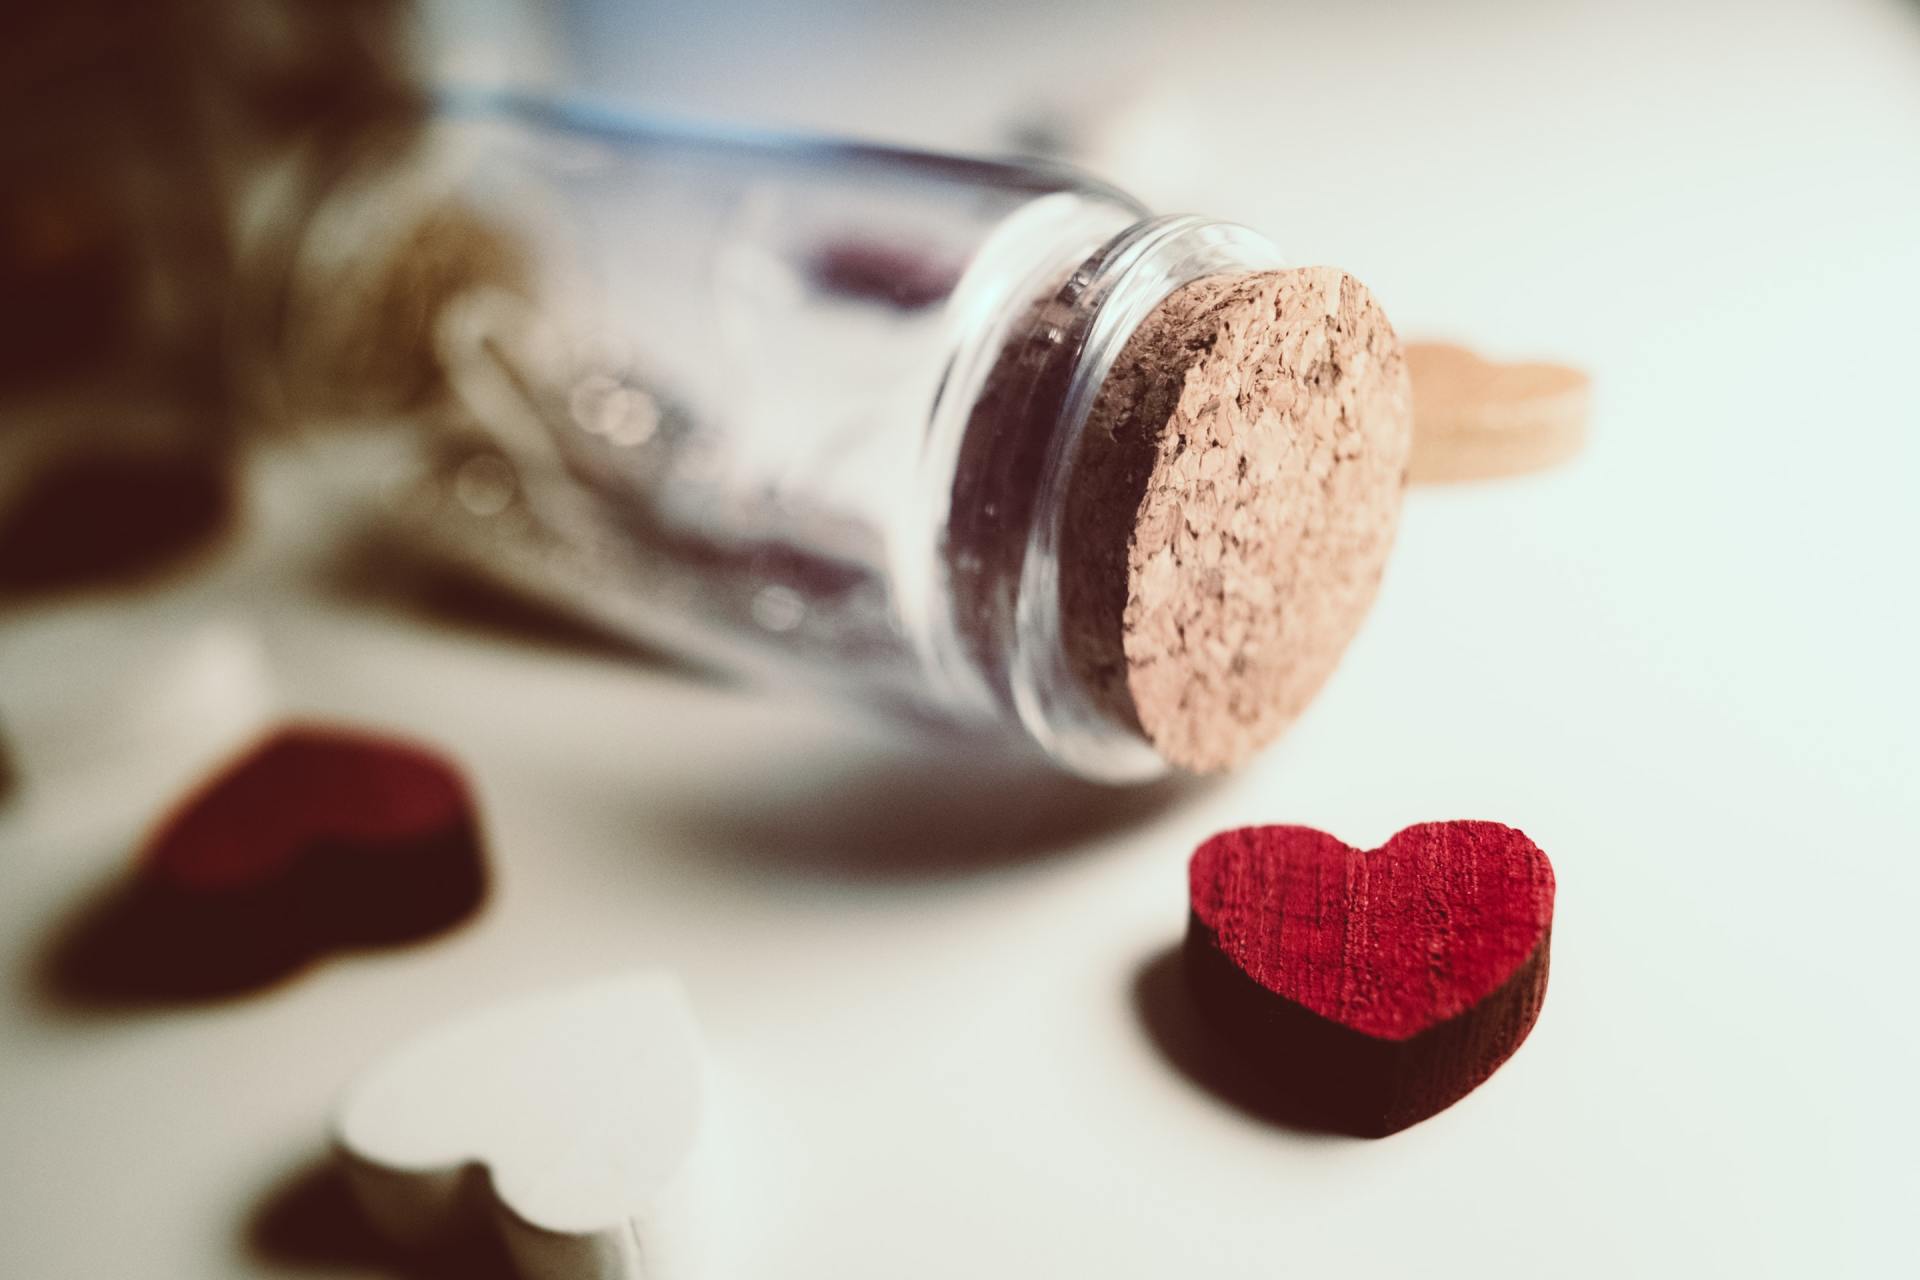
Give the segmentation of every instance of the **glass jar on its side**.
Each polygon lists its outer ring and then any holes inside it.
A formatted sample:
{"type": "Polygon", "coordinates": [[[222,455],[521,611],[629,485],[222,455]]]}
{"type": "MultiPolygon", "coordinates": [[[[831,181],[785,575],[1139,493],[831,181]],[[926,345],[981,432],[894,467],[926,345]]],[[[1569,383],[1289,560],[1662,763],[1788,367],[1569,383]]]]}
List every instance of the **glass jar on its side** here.
{"type": "MultiPolygon", "coordinates": [[[[370,142],[355,161],[302,196],[298,231],[258,273],[274,283],[258,297],[245,335],[266,345],[271,380],[284,408],[363,479],[378,471],[390,513],[437,554],[693,662],[762,680],[801,680],[860,702],[1030,741],[1056,764],[1095,780],[1137,780],[1235,762],[1278,716],[1259,709],[1285,629],[1262,628],[1274,609],[1319,621],[1337,655],[1372,595],[1406,461],[1404,375],[1389,331],[1341,365],[1342,326],[1373,305],[1339,283],[1287,279],[1277,250],[1257,233],[1197,217],[1155,218],[1128,196],[1084,176],[1043,165],[645,126],[583,110],[504,100],[450,100],[424,129],[370,142]],[[1366,506],[1381,508],[1331,590],[1282,563],[1277,589],[1248,579],[1247,546],[1271,558],[1261,521],[1242,506],[1322,510],[1337,487],[1300,504],[1286,490],[1286,458],[1325,458],[1368,475],[1366,506]],[[1144,583],[1176,602],[1171,640],[1136,663],[1144,583]],[[1207,422],[1265,436],[1273,486],[1230,449],[1210,458],[1207,422]],[[1206,720],[1172,705],[1194,701],[1242,720],[1231,751],[1173,745],[1206,738],[1206,720]],[[1317,396],[1327,440],[1309,441],[1289,424],[1317,396]],[[1199,476],[1239,458],[1232,485],[1199,476]],[[1186,718],[1180,734],[1156,734],[1155,719],[1186,718]]],[[[1287,535],[1296,549],[1314,547],[1312,519],[1287,535]]]]}

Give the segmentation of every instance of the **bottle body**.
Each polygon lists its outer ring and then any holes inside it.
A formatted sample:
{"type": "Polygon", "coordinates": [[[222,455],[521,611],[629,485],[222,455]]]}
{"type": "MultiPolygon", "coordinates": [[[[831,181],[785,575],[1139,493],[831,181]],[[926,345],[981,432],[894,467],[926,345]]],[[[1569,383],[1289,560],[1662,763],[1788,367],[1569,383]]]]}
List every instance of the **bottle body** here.
{"type": "Polygon", "coordinates": [[[550,108],[494,104],[445,111],[427,129],[328,185],[283,266],[269,337],[288,407],[335,423],[314,433],[363,477],[378,471],[388,516],[436,554],[696,663],[753,678],[812,683],[851,700],[1027,739],[1063,767],[1108,781],[1153,777],[1167,766],[1135,726],[1097,703],[1064,655],[1058,558],[1078,438],[1095,395],[1138,321],[1171,291],[1193,279],[1279,267],[1273,246],[1244,229],[1198,219],[1155,219],[1125,195],[1067,171],[864,148],[638,128],[550,108]]]}

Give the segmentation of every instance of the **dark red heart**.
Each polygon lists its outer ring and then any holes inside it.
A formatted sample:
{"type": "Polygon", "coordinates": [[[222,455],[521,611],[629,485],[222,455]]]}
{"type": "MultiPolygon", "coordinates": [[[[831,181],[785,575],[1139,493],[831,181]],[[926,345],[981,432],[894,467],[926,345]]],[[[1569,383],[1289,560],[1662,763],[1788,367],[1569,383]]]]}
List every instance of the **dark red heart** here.
{"type": "Polygon", "coordinates": [[[63,982],[77,996],[106,999],[209,996],[240,991],[282,978],[328,950],[409,941],[445,929],[470,915],[483,899],[486,877],[475,809],[461,773],[425,747],[353,730],[296,726],[278,731],[192,793],[158,829],[141,854],[133,883],[74,939],[61,963],[63,982]]]}
{"type": "Polygon", "coordinates": [[[1224,1035],[1248,1055],[1273,1089],[1284,1092],[1288,1112],[1323,1128],[1381,1137],[1436,1114],[1474,1089],[1517,1049],[1537,1019],[1546,989],[1555,877],[1546,857],[1522,832],[1496,823],[1462,821],[1409,826],[1375,851],[1360,851],[1310,827],[1274,826],[1225,831],[1199,846],[1190,863],[1190,920],[1184,964],[1198,1002],[1224,1035]]]}

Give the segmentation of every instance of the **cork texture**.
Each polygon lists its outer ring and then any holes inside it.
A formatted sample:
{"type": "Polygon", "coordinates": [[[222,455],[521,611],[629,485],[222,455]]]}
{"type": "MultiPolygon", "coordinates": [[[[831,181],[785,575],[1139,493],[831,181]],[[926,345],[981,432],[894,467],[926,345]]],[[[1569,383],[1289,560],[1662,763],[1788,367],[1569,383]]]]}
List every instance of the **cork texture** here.
{"type": "Polygon", "coordinates": [[[1409,477],[1415,483],[1439,483],[1524,474],[1564,462],[1582,450],[1587,434],[1591,380],[1579,369],[1548,363],[1501,363],[1487,360],[1470,349],[1441,342],[1408,343],[1407,358],[1414,396],[1415,440],[1409,477]]]}
{"type": "Polygon", "coordinates": [[[1133,720],[1168,763],[1196,773],[1238,765],[1293,721],[1330,674],[1372,602],[1396,530],[1412,439],[1411,397],[1404,353],[1382,310],[1363,284],[1335,268],[1310,268],[1204,279],[1175,291],[1138,327],[1096,396],[1077,459],[1062,544],[1062,603],[1069,653],[1079,675],[1114,714],[1133,720]]]}

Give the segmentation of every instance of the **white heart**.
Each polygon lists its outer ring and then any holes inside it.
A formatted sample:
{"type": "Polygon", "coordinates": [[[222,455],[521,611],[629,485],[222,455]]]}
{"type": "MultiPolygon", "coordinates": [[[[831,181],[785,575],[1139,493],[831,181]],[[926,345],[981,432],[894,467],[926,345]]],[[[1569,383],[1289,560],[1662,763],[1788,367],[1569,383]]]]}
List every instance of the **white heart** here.
{"type": "Polygon", "coordinates": [[[689,1168],[699,1135],[703,1090],[699,1037],[680,983],[663,972],[632,972],[482,1010],[425,1032],[364,1073],[348,1088],[336,1117],[335,1139],[357,1199],[376,1226],[403,1244],[423,1247],[473,1228],[478,1214],[491,1218],[519,1270],[531,1279],[657,1280],[682,1265],[689,1249],[689,1168]]]}

